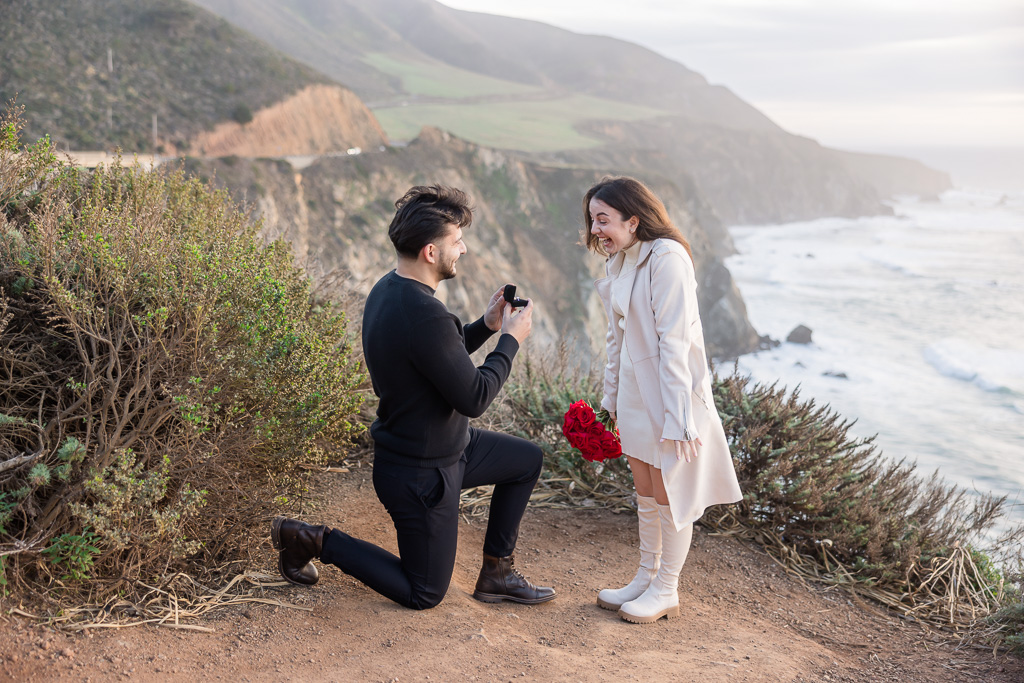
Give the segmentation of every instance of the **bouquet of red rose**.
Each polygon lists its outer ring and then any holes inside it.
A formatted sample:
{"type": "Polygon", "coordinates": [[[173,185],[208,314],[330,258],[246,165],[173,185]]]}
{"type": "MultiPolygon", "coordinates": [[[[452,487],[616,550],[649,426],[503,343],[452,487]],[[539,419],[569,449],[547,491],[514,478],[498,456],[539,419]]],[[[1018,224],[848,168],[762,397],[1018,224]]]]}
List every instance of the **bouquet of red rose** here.
{"type": "MultiPolygon", "coordinates": [[[[602,461],[606,459],[619,457],[622,453],[617,429],[609,430],[586,401],[582,400],[572,403],[564,418],[562,432],[572,446],[580,451],[583,457],[589,461],[602,461]]],[[[602,411],[609,423],[606,411],[602,411]]]]}

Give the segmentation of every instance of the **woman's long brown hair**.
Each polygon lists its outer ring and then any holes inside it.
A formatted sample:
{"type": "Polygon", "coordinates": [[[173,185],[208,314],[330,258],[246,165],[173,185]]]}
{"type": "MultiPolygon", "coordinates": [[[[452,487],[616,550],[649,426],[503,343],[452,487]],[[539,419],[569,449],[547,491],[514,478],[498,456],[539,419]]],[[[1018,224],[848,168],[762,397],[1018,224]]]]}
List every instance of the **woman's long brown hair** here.
{"type": "Polygon", "coordinates": [[[604,202],[620,213],[625,221],[636,215],[639,221],[635,234],[639,241],[649,241],[660,238],[672,239],[683,246],[692,259],[692,251],[688,242],[671,220],[664,205],[658,197],[641,182],[631,177],[606,177],[589,189],[583,199],[584,229],[585,243],[588,249],[606,255],[599,239],[590,231],[593,223],[593,218],[590,212],[590,201],[595,198],[604,202]]]}

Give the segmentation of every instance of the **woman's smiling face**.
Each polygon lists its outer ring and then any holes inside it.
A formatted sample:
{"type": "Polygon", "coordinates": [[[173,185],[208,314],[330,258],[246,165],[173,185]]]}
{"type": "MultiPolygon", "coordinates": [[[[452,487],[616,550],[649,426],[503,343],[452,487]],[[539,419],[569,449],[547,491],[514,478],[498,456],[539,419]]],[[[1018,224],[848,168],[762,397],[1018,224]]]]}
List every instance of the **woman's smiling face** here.
{"type": "Polygon", "coordinates": [[[638,221],[637,217],[624,218],[620,212],[596,197],[589,202],[589,210],[591,218],[590,232],[601,240],[601,244],[605,252],[610,256],[632,245],[635,240],[635,232],[638,221]]]}

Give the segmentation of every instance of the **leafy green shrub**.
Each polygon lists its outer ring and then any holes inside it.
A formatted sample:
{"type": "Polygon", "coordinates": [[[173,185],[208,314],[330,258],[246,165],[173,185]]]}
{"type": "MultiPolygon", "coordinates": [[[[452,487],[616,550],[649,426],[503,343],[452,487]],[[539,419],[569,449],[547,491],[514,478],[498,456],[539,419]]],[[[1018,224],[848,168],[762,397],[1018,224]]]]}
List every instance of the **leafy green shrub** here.
{"type": "Polygon", "coordinates": [[[96,545],[97,535],[87,530],[80,534],[63,534],[56,538],[53,544],[42,551],[43,555],[53,564],[60,568],[64,572],[60,578],[66,581],[80,581],[90,578],[94,559],[100,551],[96,545]]]}
{"type": "Polygon", "coordinates": [[[245,103],[239,104],[232,110],[231,118],[238,123],[244,125],[250,123],[254,118],[251,109],[245,103]]]}
{"type": "Polygon", "coordinates": [[[975,545],[1002,513],[1004,500],[988,497],[968,498],[963,490],[944,484],[936,474],[925,481],[915,475],[913,466],[884,459],[868,439],[857,439],[847,433],[851,424],[830,410],[776,386],[750,385],[749,378],[733,376],[715,384],[715,398],[733,452],[744,499],[726,512],[747,526],[776,530],[789,546],[809,555],[828,556],[854,569],[867,582],[902,581],[921,564],[947,553],[951,548],[975,545]]]}
{"type": "Polygon", "coordinates": [[[1024,584],[1018,576],[1018,585],[1010,599],[1005,600],[1003,606],[985,620],[987,624],[992,630],[992,636],[988,640],[995,641],[1018,655],[1024,655],[1024,584]]]}
{"type": "Polygon", "coordinates": [[[120,581],[158,574],[188,558],[210,566],[242,553],[280,500],[301,499],[305,484],[297,465],[318,462],[357,432],[362,372],[352,350],[345,318],[330,303],[319,300],[284,242],[264,243],[253,223],[222,193],[178,171],[148,171],[118,164],[88,173],[56,158],[47,139],[25,149],[18,146],[18,117],[10,111],[0,122],[0,417],[0,553],[6,553],[6,577],[21,580],[45,577],[44,553],[68,558],[58,550],[91,528],[94,562],[77,564],[68,577],[111,577],[111,590],[120,581]]]}

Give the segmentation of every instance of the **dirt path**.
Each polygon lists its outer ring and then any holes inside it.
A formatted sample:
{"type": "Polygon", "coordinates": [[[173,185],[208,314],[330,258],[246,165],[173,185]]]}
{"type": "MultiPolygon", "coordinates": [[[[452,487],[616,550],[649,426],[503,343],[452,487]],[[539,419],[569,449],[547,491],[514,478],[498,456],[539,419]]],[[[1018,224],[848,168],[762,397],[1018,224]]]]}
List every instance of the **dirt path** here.
{"type": "MultiPolygon", "coordinates": [[[[1024,681],[1024,660],[967,648],[959,650],[907,623],[855,605],[839,592],[806,586],[787,576],[761,550],[698,529],[680,584],[681,618],[645,626],[630,625],[595,605],[596,590],[628,580],[635,569],[635,518],[599,510],[530,509],[524,521],[516,563],[535,581],[556,586],[560,597],[541,606],[485,605],[472,599],[484,526],[480,521],[464,523],[453,583],[443,604],[419,613],[399,608],[332,567],[323,567],[321,583],[311,589],[291,587],[270,590],[280,600],[311,608],[311,612],[261,605],[227,609],[201,623],[216,630],[213,634],[144,627],[69,636],[11,617],[0,617],[0,680],[402,681],[607,681],[630,680],[685,681],[985,681],[1010,683],[1024,681]]],[[[394,550],[393,528],[373,492],[366,468],[346,474],[323,475],[318,487],[325,503],[320,519],[394,550]]],[[[267,541],[267,568],[274,565],[267,541]]]]}

